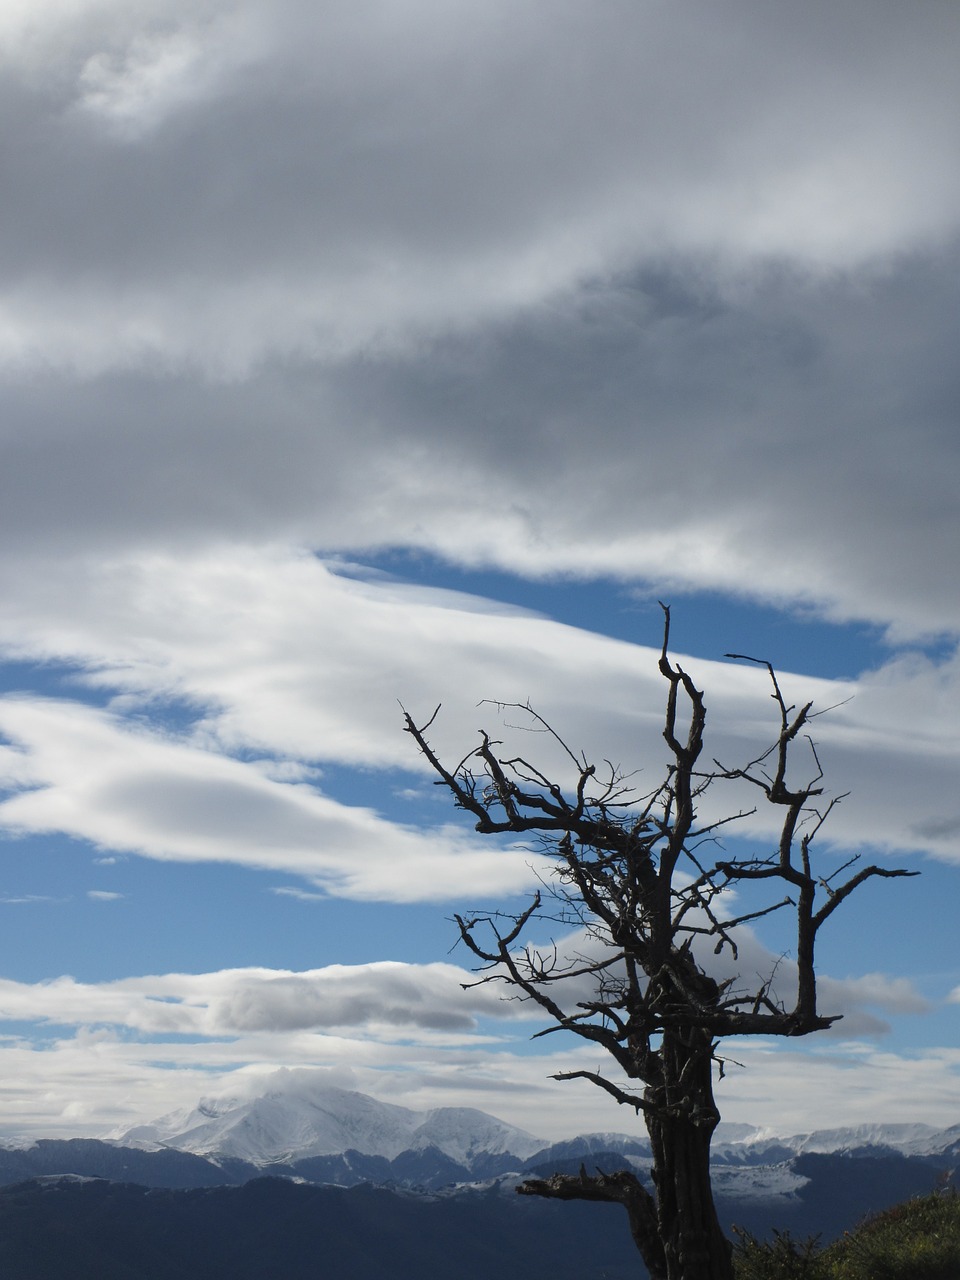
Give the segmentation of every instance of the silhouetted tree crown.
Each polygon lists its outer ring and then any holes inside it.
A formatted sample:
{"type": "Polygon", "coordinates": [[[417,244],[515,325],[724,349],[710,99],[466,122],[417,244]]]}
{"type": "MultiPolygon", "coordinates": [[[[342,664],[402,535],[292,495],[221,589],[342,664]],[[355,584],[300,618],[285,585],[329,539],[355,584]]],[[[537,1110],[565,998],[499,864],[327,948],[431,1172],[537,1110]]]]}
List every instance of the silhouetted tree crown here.
{"type": "Polygon", "coordinates": [[[482,730],[479,744],[451,768],[438,759],[426,736],[440,708],[421,726],[405,711],[405,728],[458,807],[471,815],[480,834],[530,835],[553,860],[555,873],[519,915],[490,911],[455,918],[463,941],[480,964],[479,982],[500,981],[542,1008],[549,1021],[541,1035],[564,1029],[604,1050],[618,1070],[569,1070],[555,1079],[587,1079],[644,1118],[653,1151],[653,1192],[630,1172],[563,1175],[525,1182],[519,1192],[556,1198],[617,1201],[626,1207],[635,1241],[653,1280],[733,1280],[731,1248],[717,1220],[710,1183],[709,1148],[719,1117],[713,1091],[719,1041],[730,1035],[799,1036],[827,1028],[840,1016],[819,1011],[814,948],[819,930],[851,893],[870,878],[912,874],[859,863],[856,856],[828,875],[815,865],[813,844],[841,796],[825,801],[821,763],[809,731],[814,705],[790,706],[772,665],[741,655],[726,655],[767,669],[778,721],[773,742],[742,766],[704,761],[705,695],[669,653],[670,611],[665,607],[659,670],[667,686],[663,735],[668,751],[663,779],[647,794],[638,794],[626,772],[607,762],[601,769],[570,748],[541,715],[527,704],[503,704],[562,747],[571,780],[565,787],[482,730]],[[748,784],[780,815],[773,847],[735,858],[723,856],[721,830],[745,812],[700,822],[697,807],[707,790],[726,783],[748,784]],[[736,971],[739,928],[775,912],[792,914],[797,988],[788,1004],[769,973],[750,980],[736,971]],[[538,947],[523,941],[532,921],[545,917],[575,932],[576,945],[538,947]],[[738,913],[736,888],[747,883],[770,890],[762,906],[738,913]],[[788,779],[788,765],[799,741],[811,760],[804,784],[788,779]],[[709,951],[729,957],[731,976],[718,979],[703,963],[709,951]]]}

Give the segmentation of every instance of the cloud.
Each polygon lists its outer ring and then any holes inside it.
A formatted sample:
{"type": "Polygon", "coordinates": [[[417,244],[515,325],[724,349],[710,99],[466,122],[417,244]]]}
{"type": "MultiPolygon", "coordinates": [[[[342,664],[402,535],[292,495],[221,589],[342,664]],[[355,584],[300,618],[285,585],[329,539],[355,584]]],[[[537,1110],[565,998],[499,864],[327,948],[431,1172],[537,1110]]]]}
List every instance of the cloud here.
{"type": "MultiPolygon", "coordinates": [[[[588,1131],[633,1130],[637,1123],[594,1087],[578,1082],[559,1084],[549,1078],[556,1071],[597,1068],[596,1051],[590,1045],[531,1050],[527,1011],[487,986],[462,988],[465,971],[445,963],[414,965],[383,962],[297,972],[252,968],[197,974],[166,974],[88,984],[66,977],[42,983],[0,982],[0,1017],[37,1026],[34,1036],[0,1035],[0,1067],[6,1079],[4,1132],[10,1134],[96,1133],[144,1121],[213,1093],[254,1091],[261,1076],[279,1067],[322,1069],[335,1075],[335,1083],[414,1108],[476,1106],[550,1139],[588,1131]]],[[[899,1054],[850,1040],[826,1040],[817,1036],[799,1046],[753,1038],[725,1043],[728,1068],[717,1095],[726,1120],[750,1122],[783,1134],[863,1121],[921,1120],[940,1125],[960,1098],[960,1054],[945,1048],[899,1054]]],[[[896,982],[870,977],[859,996],[904,1002],[896,982]]]]}
{"type": "MultiPolygon", "coordinates": [[[[816,1034],[813,1041],[865,1039],[883,1036],[891,1031],[890,1023],[877,1016],[877,1011],[896,1016],[928,1014],[934,1008],[909,979],[877,973],[841,978],[817,971],[818,1012],[823,1016],[837,1019],[830,1028],[816,1034]]],[[[736,957],[728,946],[717,954],[711,938],[694,938],[694,952],[702,970],[720,982],[731,982],[728,997],[742,997],[747,1008],[761,988],[776,1007],[789,1011],[796,1006],[797,966],[792,956],[775,951],[746,924],[730,930],[738,948],[736,957]]],[[[531,921],[517,945],[549,958],[556,949],[562,963],[574,962],[579,969],[585,960],[608,959],[610,952],[601,937],[582,928],[565,934],[549,933],[551,918],[531,921]]],[[[554,988],[554,996],[561,1008],[570,1010],[597,999],[596,977],[588,974],[565,980],[562,989],[554,988]]],[[[728,891],[723,913],[736,914],[736,895],[728,891]]],[[[622,969],[616,966],[604,972],[615,977],[622,969]]],[[[476,936],[481,945],[486,941],[481,929],[476,936]]],[[[696,920],[688,917],[688,926],[696,920]]]]}
{"type": "MultiPolygon", "coordinates": [[[[910,980],[877,972],[854,977],[839,978],[821,972],[817,974],[818,1006],[821,1015],[840,1018],[823,1036],[827,1038],[845,1041],[883,1036],[891,1031],[890,1023],[877,1015],[877,1010],[890,1015],[918,1015],[930,1012],[932,1007],[910,980]]],[[[796,998],[797,968],[794,960],[771,952],[748,927],[737,929],[738,958],[735,962],[727,951],[717,960],[705,956],[704,967],[719,978],[734,977],[738,979],[735,988],[754,992],[763,980],[771,978],[770,998],[789,1009],[794,1006],[796,998]]]]}
{"type": "MultiPolygon", "coordinates": [[[[114,2],[51,8],[56,19],[8,19],[8,58],[23,75],[7,88],[29,148],[32,181],[11,207],[8,230],[35,250],[15,274],[42,298],[32,278],[35,259],[69,261],[55,292],[34,312],[33,325],[62,339],[46,360],[88,358],[75,344],[97,342],[100,365],[152,356],[242,371],[268,351],[329,356],[371,347],[407,347],[423,335],[508,314],[646,256],[658,260],[673,252],[744,259],[793,260],[835,270],[939,240],[956,229],[956,86],[947,52],[958,29],[955,14],[941,6],[920,24],[858,4],[843,13],[818,2],[799,21],[752,0],[718,15],[704,0],[680,14],[651,5],[583,10],[577,3],[473,6],[424,0],[358,11],[342,0],[318,10],[303,0],[188,6],[173,0],[132,11],[114,2]],[[69,204],[30,224],[33,196],[55,183],[81,195],[91,214],[80,228],[69,204]],[[91,336],[54,320],[103,302],[91,336]],[[123,257],[123,283],[102,269],[114,254],[123,257]],[[96,214],[108,213],[112,254],[96,214]]],[[[13,331],[31,313],[21,304],[7,322],[13,331]]]]}
{"type": "Polygon", "coordinates": [[[21,895],[5,895],[0,898],[0,903],[7,905],[21,905],[37,903],[60,902],[65,900],[47,895],[29,894],[23,894],[21,895]]]}
{"type": "MultiPolygon", "coordinates": [[[[960,628],[960,618],[941,569],[957,552],[952,499],[960,479],[951,423],[957,405],[950,364],[956,252],[946,250],[870,277],[793,287],[773,272],[740,297],[726,298],[692,266],[603,284],[470,338],[429,343],[406,357],[270,365],[241,382],[215,386],[193,376],[134,371],[83,379],[7,378],[0,401],[8,425],[7,496],[0,517],[5,543],[40,577],[68,544],[100,557],[114,548],[285,542],[344,550],[401,545],[425,548],[469,564],[495,564],[529,575],[572,572],[655,582],[662,595],[703,587],[895,626],[899,635],[960,628]],[[790,474],[796,500],[782,501],[782,474],[790,474]]],[[[76,324],[83,334],[101,327],[84,303],[76,324]]],[[[171,312],[197,310],[187,296],[171,312]]]]}
{"type": "Polygon", "coordinates": [[[956,560],[955,332],[958,222],[956,11],[940,4],[918,19],[864,5],[805,7],[801,17],[746,0],[718,14],[703,0],[682,12],[657,6],[403,4],[359,12],[351,5],[159,2],[132,10],[111,0],[8,15],[5,108],[17,144],[3,159],[11,195],[0,237],[0,413],[7,427],[1,538],[40,573],[69,546],[87,550],[273,540],[343,550],[404,545],[529,573],[611,574],[682,590],[705,586],[920,632],[960,626],[941,567],[956,560]]]}
{"type": "Polygon", "coordinates": [[[781,1134],[810,1132],[814,1128],[840,1127],[873,1122],[881,1115],[893,1122],[920,1121],[939,1127],[956,1111],[956,1093],[960,1077],[960,1056],[951,1048],[938,1048],[900,1054],[848,1041],[807,1054],[777,1045],[737,1041],[725,1045],[732,1058],[744,1064],[745,1070],[730,1072],[718,1090],[718,1103],[726,1119],[753,1122],[753,1116],[774,1115],[773,1132],[781,1134]]]}
{"type": "MultiPolygon", "coordinates": [[[[324,891],[391,898],[508,892],[532,883],[530,851],[501,849],[442,825],[453,813],[432,788],[419,811],[407,800],[402,825],[379,816],[376,806],[392,802],[394,786],[366,774],[360,782],[365,805],[345,804],[323,791],[318,764],[417,771],[423,765],[403,729],[398,699],[422,722],[443,702],[430,736],[442,758],[459,761],[484,724],[563,777],[570,764],[544,740],[510,727],[519,717],[476,705],[481,698],[533,703],[569,742],[595,760],[614,759],[651,787],[665,766],[661,736],[664,692],[654,648],[628,644],[456,593],[344,577],[312,556],[279,549],[222,548],[204,554],[125,559],[92,567],[66,562],[39,579],[12,574],[0,634],[11,654],[67,662],[102,695],[113,695],[112,712],[70,702],[27,698],[0,700],[0,770],[11,795],[0,807],[0,822],[23,831],[67,831],[109,850],[164,858],[225,860],[318,878],[324,891]],[[177,734],[163,726],[170,701],[185,711],[177,734]]],[[[850,790],[820,837],[825,870],[834,868],[827,842],[855,851],[921,849],[953,861],[951,793],[960,758],[953,726],[960,659],[900,658],[855,680],[837,681],[783,674],[785,695],[834,709],[813,723],[830,794],[850,790]]],[[[739,765],[767,747],[775,734],[766,673],[737,663],[682,659],[708,695],[708,756],[739,765]]],[[[704,816],[751,808],[759,797],[719,787],[704,801],[704,816]]],[[[736,827],[746,837],[769,842],[777,815],[762,808],[736,827]]],[[[796,768],[815,767],[804,743],[797,743],[796,768]]]]}
{"type": "Polygon", "coordinates": [[[477,1029],[477,1017],[519,1018],[530,1015],[513,1003],[504,1004],[494,987],[468,986],[469,974],[456,966],[442,963],[416,965],[385,961],[353,966],[335,965],[306,972],[245,968],[202,974],[169,974],[85,984],[67,976],[33,985],[0,978],[0,1019],[25,1020],[68,1026],[112,1026],[149,1035],[216,1037],[304,1031],[355,1031],[386,1036],[424,1032],[459,1037],[477,1029]]]}
{"type": "MultiPolygon", "coordinates": [[[[478,699],[531,700],[576,746],[660,778],[662,694],[654,649],[617,643],[490,603],[334,571],[376,549],[403,547],[516,573],[614,579],[673,599],[700,588],[877,624],[895,645],[933,634],[958,639],[956,315],[960,221],[955,6],[771,5],[755,0],[687,6],[410,0],[367,6],[299,0],[55,0],[42,6],[11,0],[0,9],[5,207],[0,236],[0,646],[7,657],[70,664],[78,698],[0,701],[0,819],[8,833],[64,832],[115,856],[229,862],[299,879],[279,892],[403,900],[510,894],[531,884],[535,853],[478,842],[416,789],[424,775],[399,727],[398,697],[418,717],[445,703],[432,732],[443,758],[460,758],[489,712],[478,699]],[[396,786],[407,795],[402,823],[390,819],[396,786]]],[[[42,1051],[9,1042],[0,1070],[90,1108],[82,1124],[164,1093],[207,1093],[206,1073],[321,1061],[380,1089],[516,1102],[546,1116],[540,1061],[456,1047],[443,1059],[328,1031],[288,1030],[163,1046],[83,1031],[42,1051]]],[[[846,682],[789,680],[789,690],[842,706],[815,726],[832,790],[853,790],[823,833],[848,850],[921,850],[955,862],[958,655],[902,656],[846,682]]],[[[763,673],[691,661],[709,696],[711,752],[736,763],[767,743],[772,728],[763,673]]],[[[339,1009],[333,978],[320,990],[291,975],[221,998],[251,1024],[339,1009]]],[[[80,996],[107,1014],[216,1026],[213,1006],[131,992],[80,996]]],[[[864,1033],[915,999],[894,980],[857,979],[831,991],[864,1033]]],[[[799,1056],[779,1055],[799,1107],[848,1079],[853,1056],[821,1059],[812,1095],[799,1056]]],[[[881,1105],[903,1100],[908,1061],[868,1053],[881,1105]]],[[[405,996],[383,1003],[343,980],[366,1016],[404,1027],[405,996]]],[[[924,1056],[931,1100],[955,1099],[953,1059],[924,1056]]],[[[10,1102],[27,1127],[49,1121],[59,1103],[32,1094],[10,1102]]],[[[759,814],[742,831],[766,849],[771,819],[759,814]]]]}
{"type": "Polygon", "coordinates": [[[483,848],[451,826],[426,833],[385,820],[370,808],[342,805],[305,784],[277,783],[246,764],[122,722],[109,714],[78,703],[19,698],[0,701],[0,730],[15,742],[18,758],[7,787],[21,782],[26,767],[30,785],[0,803],[0,825],[15,833],[60,832],[109,848],[165,860],[230,862],[263,869],[282,870],[313,878],[330,892],[356,897],[404,901],[435,900],[471,894],[516,892],[534,883],[539,857],[524,848],[483,848]]]}
{"type": "Polygon", "coordinates": [[[100,890],[88,890],[86,896],[90,899],[95,901],[106,902],[121,900],[126,896],[121,893],[112,891],[100,890]]]}
{"type": "Polygon", "coordinates": [[[276,886],[271,888],[271,892],[277,895],[291,897],[297,900],[306,902],[325,901],[328,895],[318,892],[314,892],[291,886],[276,886]]]}

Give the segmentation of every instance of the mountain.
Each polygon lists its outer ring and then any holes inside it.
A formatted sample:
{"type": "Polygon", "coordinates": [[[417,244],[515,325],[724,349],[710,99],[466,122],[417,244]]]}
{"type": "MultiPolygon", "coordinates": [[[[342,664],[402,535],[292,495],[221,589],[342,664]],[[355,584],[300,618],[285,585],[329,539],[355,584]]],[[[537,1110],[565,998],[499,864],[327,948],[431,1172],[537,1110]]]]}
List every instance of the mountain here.
{"type": "MultiPolygon", "coordinates": [[[[112,1142],[129,1147],[168,1148],[221,1162],[235,1160],[261,1169],[310,1161],[330,1171],[345,1168],[373,1181],[412,1181],[397,1170],[445,1164],[457,1176],[489,1177],[508,1170],[527,1171],[546,1165],[613,1155],[640,1169],[648,1167],[651,1155],[646,1134],[591,1133],[551,1144],[474,1108],[441,1108],[420,1112],[329,1085],[323,1073],[303,1069],[277,1071],[261,1082],[258,1093],[201,1099],[198,1105],[110,1135],[112,1142]]],[[[802,1155],[840,1153],[928,1157],[960,1154],[960,1125],[939,1129],[920,1124],[875,1124],[783,1135],[748,1125],[723,1123],[713,1142],[712,1159],[715,1169],[780,1165],[802,1155]]]]}
{"type": "MultiPolygon", "coordinates": [[[[320,1071],[280,1071],[262,1081],[259,1093],[204,1099],[197,1106],[130,1129],[106,1141],[45,1139],[32,1143],[0,1144],[0,1185],[64,1173],[167,1189],[207,1189],[244,1185],[266,1174],[287,1181],[344,1188],[366,1185],[470,1197],[486,1186],[506,1200],[522,1179],[580,1170],[629,1168],[648,1178],[651,1164],[650,1146],[643,1134],[592,1133],[551,1144],[473,1108],[443,1108],[419,1112],[329,1085],[320,1071]]],[[[722,1125],[715,1138],[712,1169],[715,1194],[727,1224],[737,1223],[761,1234],[776,1225],[799,1235],[823,1233],[824,1239],[853,1225],[861,1216],[960,1176],[960,1125],[939,1129],[922,1125],[866,1125],[783,1136],[747,1125],[722,1125]]]]}
{"type": "Polygon", "coordinates": [[[145,1150],[93,1139],[41,1139],[31,1144],[0,1145],[0,1186],[37,1178],[69,1174],[132,1183],[155,1188],[196,1188],[243,1182],[260,1175],[261,1170],[254,1165],[228,1161],[217,1163],[196,1155],[167,1148],[145,1150]]]}
{"type": "Polygon", "coordinates": [[[803,1154],[864,1153],[894,1153],[906,1156],[933,1156],[960,1150],[960,1124],[941,1130],[924,1124],[864,1124],[852,1127],[818,1130],[792,1136],[774,1136],[767,1130],[757,1130],[731,1141],[721,1127],[713,1144],[712,1158],[715,1163],[732,1164],[765,1164],[803,1154]]]}
{"type": "MultiPolygon", "coordinates": [[[[349,1188],[310,1185],[287,1178],[254,1177],[239,1186],[206,1186],[187,1190],[155,1189],[86,1177],[46,1176],[0,1188],[0,1274],[6,1280],[43,1280],[68,1275],[73,1280],[257,1280],[278,1275],[285,1280],[380,1280],[387,1275],[393,1280],[485,1280],[508,1269],[531,1280],[577,1280],[587,1274],[610,1280],[640,1280],[644,1275],[622,1209],[615,1205],[547,1201],[499,1193],[497,1186],[462,1188],[431,1195],[364,1186],[349,1188]]],[[[732,1199],[718,1187],[718,1211],[725,1227],[737,1222],[759,1237],[784,1228],[800,1239],[820,1233],[825,1241],[854,1226],[866,1214],[932,1188],[939,1174],[926,1157],[804,1154],[794,1158],[800,1188],[776,1201],[732,1199]]],[[[734,1176],[762,1175],[762,1169],[730,1168],[734,1176]]]]}
{"type": "Polygon", "coordinates": [[[542,1141],[477,1109],[442,1108],[421,1112],[379,1101],[367,1095],[330,1086],[320,1073],[306,1070],[280,1070],[267,1078],[263,1091],[255,1095],[204,1099],[192,1110],[174,1112],[148,1124],[136,1126],[111,1136],[125,1145],[157,1144],[200,1155],[237,1159],[261,1166],[352,1152],[393,1161],[403,1153],[433,1150],[468,1170],[481,1157],[509,1155],[522,1161],[545,1146],[542,1141]]]}
{"type": "MultiPolygon", "coordinates": [[[[260,1094],[214,1099],[103,1141],[84,1139],[0,1143],[0,1274],[7,1280],[40,1280],[67,1273],[75,1280],[172,1280],[188,1273],[194,1280],[234,1280],[282,1273],[285,1279],[330,1274],[341,1280],[414,1280],[455,1274],[461,1280],[502,1270],[504,1258],[530,1278],[604,1274],[612,1280],[641,1275],[623,1212],[616,1205],[560,1204],[511,1194],[523,1178],[589,1169],[650,1171],[650,1146],[641,1134],[592,1133],[549,1145],[478,1110],[454,1108],[417,1112],[329,1086],[317,1072],[281,1072],[265,1081],[260,1094]]],[[[960,1178],[960,1126],[871,1125],[782,1136],[749,1126],[724,1126],[718,1131],[713,1168],[714,1191],[723,1227],[741,1226],[761,1237],[776,1229],[829,1240],[871,1213],[960,1178]]]]}
{"type": "Polygon", "coordinates": [[[417,1196],[368,1187],[349,1189],[312,1186],[262,1177],[241,1186],[191,1190],[156,1190],[95,1180],[43,1179],[0,1189],[0,1274],[6,1280],[46,1280],[67,1275],[72,1280],[255,1280],[278,1276],[286,1280],[384,1280],[487,1280],[508,1270],[529,1280],[580,1280],[585,1275],[602,1275],[611,1280],[638,1280],[644,1273],[619,1206],[569,1205],[487,1193],[444,1197],[417,1196]]]}

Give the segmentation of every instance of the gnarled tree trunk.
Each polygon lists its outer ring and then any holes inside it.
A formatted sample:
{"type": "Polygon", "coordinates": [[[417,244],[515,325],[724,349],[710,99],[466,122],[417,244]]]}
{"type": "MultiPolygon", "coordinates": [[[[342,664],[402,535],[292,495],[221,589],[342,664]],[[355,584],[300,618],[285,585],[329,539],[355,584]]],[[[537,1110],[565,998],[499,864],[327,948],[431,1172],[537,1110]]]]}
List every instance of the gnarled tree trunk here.
{"type": "Polygon", "coordinates": [[[733,1280],[732,1249],[721,1228],[713,1198],[710,1174],[710,1143],[720,1117],[713,1100],[711,1041],[701,1030],[666,1031],[661,1048],[663,1079],[645,1091],[647,1128],[651,1139],[659,1234],[663,1247],[666,1280],[733,1280]]]}
{"type": "Polygon", "coordinates": [[[558,1175],[546,1180],[529,1180],[517,1189],[522,1193],[562,1199],[602,1200],[622,1204],[627,1211],[632,1235],[652,1280],[734,1280],[732,1248],[719,1223],[710,1183],[710,1143],[720,1117],[713,1098],[713,1045],[710,1035],[701,1029],[685,1027],[665,1031],[658,1053],[658,1079],[644,1090],[644,1116],[652,1145],[654,1196],[628,1171],[588,1175],[583,1166],[578,1176],[558,1175]]]}

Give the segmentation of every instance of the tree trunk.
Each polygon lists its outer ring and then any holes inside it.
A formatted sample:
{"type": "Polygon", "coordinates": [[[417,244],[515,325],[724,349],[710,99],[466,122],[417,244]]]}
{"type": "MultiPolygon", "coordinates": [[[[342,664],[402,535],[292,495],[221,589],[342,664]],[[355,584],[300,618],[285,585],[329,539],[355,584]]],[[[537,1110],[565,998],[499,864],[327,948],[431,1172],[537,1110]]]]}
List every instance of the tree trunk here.
{"type": "Polygon", "coordinates": [[[654,1160],[652,1175],[656,1189],[658,1225],[666,1262],[666,1280],[733,1280],[732,1247],[720,1227],[712,1194],[710,1174],[710,1143],[720,1117],[713,1100],[712,1045],[704,1033],[687,1031],[682,1035],[666,1032],[661,1051],[665,1083],[646,1089],[646,1099],[656,1108],[646,1116],[654,1160]]]}
{"type": "Polygon", "coordinates": [[[655,1161],[653,1175],[656,1190],[658,1225],[666,1262],[666,1280],[733,1280],[732,1249],[720,1226],[712,1194],[709,1164],[710,1134],[684,1118],[651,1123],[650,1129],[655,1161]]]}
{"type": "Polygon", "coordinates": [[[732,1249],[718,1222],[710,1181],[710,1143],[720,1117],[713,1100],[712,1039],[700,1029],[666,1030],[657,1052],[659,1081],[644,1090],[645,1118],[653,1155],[652,1175],[657,1195],[652,1196],[633,1173],[623,1170],[608,1174],[598,1170],[590,1176],[582,1165],[579,1175],[556,1174],[549,1178],[528,1180],[517,1188],[518,1193],[560,1199],[617,1202],[626,1208],[633,1238],[653,1280],[734,1280],[732,1249]]]}

